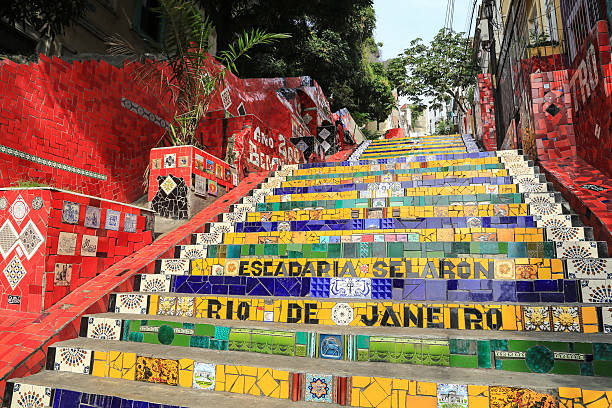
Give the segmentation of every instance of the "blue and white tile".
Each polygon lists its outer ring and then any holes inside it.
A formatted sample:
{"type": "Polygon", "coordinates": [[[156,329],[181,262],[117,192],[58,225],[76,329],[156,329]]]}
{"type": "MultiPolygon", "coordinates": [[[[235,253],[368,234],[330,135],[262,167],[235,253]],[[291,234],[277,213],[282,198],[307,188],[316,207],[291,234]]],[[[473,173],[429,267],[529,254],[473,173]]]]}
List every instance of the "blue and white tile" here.
{"type": "Polygon", "coordinates": [[[54,369],[57,371],[71,372],[85,374],[90,374],[92,351],[87,349],[68,347],[57,347],[55,356],[54,369]]]}
{"type": "Polygon", "coordinates": [[[361,278],[343,277],[339,278],[333,277],[330,281],[330,290],[329,294],[330,298],[345,298],[368,299],[372,298],[372,283],[370,278],[361,278]]]}
{"type": "Polygon", "coordinates": [[[122,319],[118,319],[95,317],[88,317],[87,338],[105,340],[120,340],[121,338],[122,319]]]}
{"type": "Polygon", "coordinates": [[[597,242],[591,241],[568,241],[564,242],[556,242],[556,252],[557,258],[565,259],[570,258],[598,258],[598,253],[597,242]]]}
{"type": "Polygon", "coordinates": [[[39,385],[14,383],[12,398],[10,404],[10,408],[46,408],[51,406],[51,399],[52,389],[49,387],[39,385]]]}
{"type": "Polygon", "coordinates": [[[612,303],[612,280],[581,280],[582,303],[612,303]]]}

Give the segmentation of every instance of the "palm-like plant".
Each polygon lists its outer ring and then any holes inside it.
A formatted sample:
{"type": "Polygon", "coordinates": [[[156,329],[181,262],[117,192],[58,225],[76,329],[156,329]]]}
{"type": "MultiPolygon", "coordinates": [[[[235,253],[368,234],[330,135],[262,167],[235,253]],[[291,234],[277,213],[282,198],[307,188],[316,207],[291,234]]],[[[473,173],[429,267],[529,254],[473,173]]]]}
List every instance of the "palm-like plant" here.
{"type": "Polygon", "coordinates": [[[155,10],[161,17],[165,24],[165,35],[159,44],[152,44],[160,57],[153,61],[142,54],[137,53],[135,47],[119,35],[112,36],[107,43],[111,54],[116,55],[127,55],[139,62],[134,72],[135,78],[142,87],[158,98],[162,106],[172,105],[175,110],[169,113],[174,119],[167,131],[156,144],[184,145],[189,144],[200,146],[195,133],[199,121],[206,113],[213,97],[223,84],[228,72],[237,73],[236,60],[241,57],[249,57],[247,52],[258,45],[270,44],[280,39],[290,37],[285,34],[268,33],[263,30],[256,29],[240,34],[234,44],[216,54],[216,59],[223,65],[214,64],[209,53],[211,46],[209,38],[214,26],[190,0],[159,0],[160,6],[155,10]]]}

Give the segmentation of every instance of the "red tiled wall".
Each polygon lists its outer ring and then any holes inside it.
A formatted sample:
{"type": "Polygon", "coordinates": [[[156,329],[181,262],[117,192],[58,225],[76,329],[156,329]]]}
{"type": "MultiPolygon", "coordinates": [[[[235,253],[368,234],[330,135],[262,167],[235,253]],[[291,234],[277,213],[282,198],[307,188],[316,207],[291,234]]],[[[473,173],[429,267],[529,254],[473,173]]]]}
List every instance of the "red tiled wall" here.
{"type": "Polygon", "coordinates": [[[132,64],[120,69],[104,62],[92,61],[68,63],[56,58],[50,59],[42,54],[39,63],[27,65],[3,60],[0,66],[0,144],[40,158],[94,172],[106,177],[102,180],[0,153],[0,186],[13,185],[22,179],[32,179],[55,186],[109,199],[132,202],[144,192],[142,178],[149,159],[149,151],[163,133],[163,129],[149,120],[121,106],[122,96],[167,120],[166,109],[156,99],[145,92],[131,79],[132,64]]]}
{"type": "Polygon", "coordinates": [[[612,110],[612,95],[606,91],[606,84],[610,84],[610,49],[607,24],[605,21],[599,21],[588,36],[569,69],[570,84],[572,95],[572,103],[575,109],[575,128],[577,152],[580,157],[609,176],[612,176],[612,121],[610,117],[612,110]],[[583,72],[589,72],[589,76],[582,78],[583,72]],[[589,54],[589,48],[594,52],[589,54]],[[602,76],[605,72],[607,77],[602,76]],[[591,72],[598,76],[596,77],[591,72]]]}
{"type": "Polygon", "coordinates": [[[0,197],[5,197],[9,206],[4,210],[0,210],[0,226],[9,222],[19,235],[31,220],[42,235],[43,241],[37,251],[28,260],[27,253],[18,245],[3,257],[0,253],[0,309],[16,310],[24,312],[40,312],[54,304],[68,294],[115,263],[152,242],[151,231],[145,231],[145,212],[135,207],[67,192],[45,189],[28,189],[26,190],[0,190],[0,197]],[[58,255],[58,241],[61,232],[77,233],[75,255],[58,255]],[[4,272],[9,264],[16,256],[26,272],[15,288],[12,288],[4,272]],[[77,224],[69,224],[62,221],[62,211],[64,200],[80,204],[79,220],[77,224]],[[56,285],[54,279],[56,263],[72,265],[72,273],[68,286],[56,285]],[[83,225],[87,206],[101,208],[100,228],[88,228],[83,225]],[[97,236],[98,240],[96,256],[85,256],[80,252],[84,235],[97,236]],[[106,213],[108,209],[121,212],[119,230],[115,231],[105,228],[106,213]],[[19,223],[11,208],[20,195],[27,206],[27,216],[19,223]],[[124,232],[125,214],[137,214],[136,232],[124,232]],[[33,204],[35,197],[42,197],[43,207],[37,210],[33,204]],[[9,296],[20,296],[20,304],[8,304],[9,296]]]}
{"type": "Polygon", "coordinates": [[[234,187],[231,177],[226,178],[226,171],[230,170],[229,164],[215,156],[193,146],[182,146],[178,147],[172,147],[152,149],[150,155],[150,168],[148,198],[150,202],[157,192],[159,187],[157,180],[157,176],[166,176],[171,174],[176,177],[180,177],[184,179],[187,186],[191,187],[192,177],[192,173],[197,174],[207,179],[214,180],[228,191],[234,187]],[[167,167],[164,158],[168,155],[174,154],[176,158],[176,163],[171,167],[167,167]],[[212,173],[207,171],[207,160],[212,161],[214,166],[212,173]],[[216,172],[219,165],[223,171],[223,177],[218,177],[216,172]],[[186,158],[187,162],[183,167],[181,164],[181,157],[186,158]],[[196,154],[204,159],[202,160],[196,160],[196,154]]]}
{"type": "Polygon", "coordinates": [[[568,70],[555,71],[531,74],[532,106],[537,152],[539,160],[548,160],[558,158],[576,156],[576,142],[574,134],[574,118],[571,99],[568,70]]]}
{"type": "Polygon", "coordinates": [[[480,100],[481,110],[482,138],[483,144],[486,150],[491,151],[497,150],[497,146],[495,122],[494,103],[492,82],[491,78],[491,74],[479,74],[477,83],[480,100]]]}

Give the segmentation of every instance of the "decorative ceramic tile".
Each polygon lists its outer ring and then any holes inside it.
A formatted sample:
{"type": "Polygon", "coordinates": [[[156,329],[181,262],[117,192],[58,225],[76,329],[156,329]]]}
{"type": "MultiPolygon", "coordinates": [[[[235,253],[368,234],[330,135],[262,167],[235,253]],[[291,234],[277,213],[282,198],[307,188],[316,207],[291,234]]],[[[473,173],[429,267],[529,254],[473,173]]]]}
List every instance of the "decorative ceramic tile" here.
{"type": "Polygon", "coordinates": [[[175,168],[176,166],[176,153],[171,153],[169,154],[165,154],[164,157],[164,168],[175,168]]]}
{"type": "Polygon", "coordinates": [[[218,194],[218,185],[216,181],[208,179],[207,182],[207,188],[208,194],[212,195],[213,196],[217,196],[218,194]]]}
{"type": "Polygon", "coordinates": [[[32,204],[32,208],[35,210],[39,210],[43,207],[44,203],[43,197],[37,196],[35,197],[34,197],[31,204],[32,204]]]}
{"type": "Polygon", "coordinates": [[[29,220],[19,236],[19,244],[23,250],[25,254],[27,259],[31,259],[31,258],[42,244],[44,241],[44,237],[38,229],[32,220],[29,220]]]}
{"type": "Polygon", "coordinates": [[[51,399],[52,389],[48,387],[37,385],[14,383],[13,392],[10,408],[46,408],[51,406],[51,399]]]}
{"type": "Polygon", "coordinates": [[[161,265],[160,270],[162,274],[173,275],[187,275],[189,272],[189,267],[190,263],[188,259],[161,259],[161,265]]]}
{"type": "Polygon", "coordinates": [[[584,230],[582,227],[567,227],[562,225],[549,228],[546,228],[546,235],[548,240],[553,241],[579,241],[585,239],[584,230]]]}
{"type": "Polygon", "coordinates": [[[54,269],[54,286],[70,286],[72,269],[72,264],[60,263],[56,263],[54,269]]]}
{"type": "Polygon", "coordinates": [[[494,259],[494,275],[495,279],[515,279],[515,264],[513,260],[508,260],[494,259]]]}
{"type": "Polygon", "coordinates": [[[87,338],[93,339],[110,340],[120,340],[121,338],[122,319],[117,319],[94,317],[88,317],[87,338]]]}
{"type": "Polygon", "coordinates": [[[124,217],[124,232],[135,233],[137,230],[137,217],[139,217],[135,214],[126,213],[124,217]]]}
{"type": "Polygon", "coordinates": [[[264,311],[263,321],[266,322],[274,322],[274,311],[264,311]]]}
{"type": "Polygon", "coordinates": [[[207,256],[207,245],[179,245],[180,251],[180,259],[189,259],[191,260],[196,259],[205,259],[207,256]]]}
{"type": "Polygon", "coordinates": [[[193,388],[199,389],[210,390],[215,390],[216,374],[216,366],[213,364],[194,362],[193,379],[193,388]]]}
{"type": "Polygon", "coordinates": [[[319,356],[324,359],[343,360],[344,358],[344,345],[343,336],[341,335],[319,334],[319,356]]]}
{"type": "Polygon", "coordinates": [[[160,187],[166,195],[168,195],[177,187],[177,183],[174,181],[172,177],[169,176],[168,175],[160,185],[160,187]]]}
{"type": "Polygon", "coordinates": [[[568,242],[556,242],[556,250],[557,258],[598,258],[598,252],[597,243],[592,241],[576,241],[572,242],[570,241],[568,242]]]}
{"type": "Polygon", "coordinates": [[[227,260],[225,261],[224,270],[224,275],[229,276],[237,276],[240,269],[240,262],[237,260],[227,260]]]}
{"type": "Polygon", "coordinates": [[[445,384],[439,383],[437,386],[437,398],[438,408],[468,408],[468,386],[459,384],[445,384]]]}
{"type": "Polygon", "coordinates": [[[1,197],[0,198],[0,210],[3,211],[8,207],[8,201],[5,196],[1,197]]]}
{"type": "Polygon", "coordinates": [[[58,347],[56,350],[54,368],[56,371],[75,372],[73,373],[89,374],[91,361],[92,351],[79,348],[63,347],[58,347]]]}
{"type": "Polygon", "coordinates": [[[606,258],[586,258],[582,259],[567,259],[568,279],[612,279],[612,262],[606,258]]]}
{"type": "Polygon", "coordinates": [[[120,219],[121,213],[118,211],[107,209],[106,212],[105,229],[109,230],[118,231],[119,231],[120,223],[120,219]]]}
{"type": "Polygon", "coordinates": [[[94,257],[97,255],[98,237],[91,235],[83,235],[82,240],[81,252],[81,256],[90,256],[94,257]]]}
{"type": "Polygon", "coordinates": [[[7,218],[4,223],[0,229],[0,254],[3,258],[7,258],[13,249],[19,244],[18,235],[10,220],[7,218]]]}
{"type": "Polygon", "coordinates": [[[524,329],[528,331],[551,331],[549,307],[531,307],[525,306],[522,307],[523,311],[524,329]]]}
{"type": "Polygon", "coordinates": [[[194,181],[195,194],[199,195],[203,195],[205,196],[207,192],[206,180],[208,180],[206,178],[198,174],[195,174],[195,183],[194,181]]]}
{"type": "Polygon", "coordinates": [[[307,402],[319,402],[332,403],[333,389],[333,375],[320,375],[307,373],[305,376],[305,395],[304,400],[307,402]]]}
{"type": "Polygon", "coordinates": [[[159,298],[157,315],[168,316],[174,316],[176,312],[177,297],[160,296],[159,298]]]}
{"type": "Polygon", "coordinates": [[[581,332],[581,328],[579,312],[579,307],[551,306],[552,311],[553,325],[553,331],[558,332],[581,332]]]}
{"type": "Polygon", "coordinates": [[[159,159],[153,159],[151,165],[152,170],[156,170],[161,169],[162,160],[158,158],[159,159]]]}
{"type": "Polygon", "coordinates": [[[16,288],[26,274],[27,272],[25,268],[16,254],[12,259],[6,266],[3,271],[3,273],[13,291],[16,288]]]}
{"type": "Polygon", "coordinates": [[[141,274],[140,291],[143,292],[170,292],[171,282],[171,275],[151,274],[141,274]]]}
{"type": "Polygon", "coordinates": [[[334,298],[351,298],[370,299],[372,296],[372,281],[368,278],[338,278],[332,277],[330,282],[329,297],[334,298]]]}
{"type": "Polygon", "coordinates": [[[78,224],[79,220],[80,210],[80,204],[68,201],[64,201],[62,211],[62,222],[69,224],[78,224]]]}
{"type": "Polygon", "coordinates": [[[178,372],[179,370],[178,361],[174,360],[157,358],[144,357],[138,356],[136,362],[136,381],[166,384],[175,386],[178,385],[178,372]]]}
{"type": "Polygon", "coordinates": [[[57,255],[68,255],[73,256],[75,255],[76,247],[77,233],[71,233],[63,231],[59,233],[58,244],[57,255]]]}
{"type": "Polygon", "coordinates": [[[530,176],[514,176],[514,183],[519,185],[519,192],[523,193],[538,192],[544,192],[548,191],[546,183],[540,182],[539,178],[534,177],[530,176]]]}
{"type": "Polygon", "coordinates": [[[571,215],[538,215],[533,217],[536,221],[537,227],[542,228],[547,228],[572,227],[572,219],[571,215]]]}
{"type": "Polygon", "coordinates": [[[224,110],[227,110],[232,104],[229,87],[225,87],[220,93],[220,95],[222,102],[224,110]]]}
{"type": "MultiPolygon", "coordinates": [[[[181,317],[194,317],[194,306],[195,298],[191,297],[177,297],[175,316],[181,317]]],[[[160,302],[161,304],[161,297],[160,302]]]]}
{"type": "Polygon", "coordinates": [[[101,222],[101,208],[91,206],[87,206],[86,209],[84,224],[85,227],[95,229],[100,228],[101,222]]]}
{"type": "Polygon", "coordinates": [[[354,317],[354,312],[352,308],[349,304],[345,303],[336,303],[333,307],[331,313],[331,318],[333,322],[337,325],[343,326],[348,325],[353,321],[354,317]]]}
{"type": "Polygon", "coordinates": [[[17,224],[17,225],[21,225],[21,224],[29,212],[29,206],[20,194],[18,196],[9,209],[9,212],[17,224]]]}
{"type": "Polygon", "coordinates": [[[118,293],[116,296],[115,313],[142,314],[147,314],[147,304],[148,296],[143,294],[123,293],[118,293]]]}
{"type": "Polygon", "coordinates": [[[608,280],[582,280],[581,285],[582,301],[585,303],[612,303],[612,281],[608,280]]]}
{"type": "Polygon", "coordinates": [[[533,204],[539,202],[546,201],[552,204],[556,203],[555,193],[549,192],[551,193],[525,193],[524,196],[524,200],[525,204],[533,204]]]}
{"type": "Polygon", "coordinates": [[[224,266],[220,265],[212,265],[211,271],[211,275],[214,276],[223,276],[224,274],[224,266]]]}
{"type": "Polygon", "coordinates": [[[602,307],[602,321],[603,325],[604,333],[608,334],[612,333],[612,307],[602,307]]]}
{"type": "Polygon", "coordinates": [[[178,159],[178,167],[188,167],[189,160],[188,156],[179,156],[178,159]]]}

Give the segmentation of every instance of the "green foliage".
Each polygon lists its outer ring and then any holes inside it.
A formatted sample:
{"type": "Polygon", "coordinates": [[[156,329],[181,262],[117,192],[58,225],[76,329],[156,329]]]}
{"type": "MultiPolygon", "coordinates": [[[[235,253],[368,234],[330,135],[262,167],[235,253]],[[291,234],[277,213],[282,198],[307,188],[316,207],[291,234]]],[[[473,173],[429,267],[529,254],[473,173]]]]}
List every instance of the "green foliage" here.
{"type": "Polygon", "coordinates": [[[439,108],[445,100],[453,99],[459,110],[465,112],[469,108],[463,91],[474,82],[474,77],[478,72],[478,65],[472,58],[472,51],[464,34],[442,29],[438,33],[429,45],[423,44],[420,38],[411,41],[410,46],[398,57],[408,73],[401,79],[400,63],[394,62],[392,81],[397,85],[399,94],[407,96],[412,104],[419,106],[427,105],[432,108],[439,108]]]}
{"type": "Polygon", "coordinates": [[[454,125],[450,119],[443,119],[435,125],[435,134],[440,135],[446,135],[453,134],[454,132],[454,125]]]}
{"type": "Polygon", "coordinates": [[[43,187],[50,187],[49,183],[41,182],[31,179],[23,179],[14,183],[14,187],[24,188],[43,187]]]}
{"type": "Polygon", "coordinates": [[[370,52],[375,55],[378,49],[372,35],[376,20],[371,0],[311,0],[307,1],[285,0],[236,0],[232,1],[198,0],[217,28],[217,40],[220,48],[226,47],[234,38],[234,31],[249,30],[257,25],[271,32],[291,33],[291,38],[278,45],[258,49],[251,53],[251,59],[239,61],[236,66],[244,77],[287,77],[308,75],[317,81],[330,101],[332,112],[345,107],[353,114],[360,111],[373,119],[380,119],[389,108],[388,99],[390,93],[383,89],[387,85],[379,78],[375,78],[367,58],[370,52]]]}
{"type": "Polygon", "coordinates": [[[0,16],[7,21],[9,25],[28,23],[41,35],[52,39],[59,34],[63,33],[65,27],[69,26],[71,22],[83,16],[85,12],[86,0],[2,0],[0,3],[0,16]]]}
{"type": "Polygon", "coordinates": [[[367,140],[375,140],[379,139],[381,135],[380,134],[379,132],[370,130],[371,129],[364,128],[360,130],[362,131],[362,133],[367,140]]]}
{"type": "Polygon", "coordinates": [[[153,44],[164,63],[147,59],[141,54],[136,53],[135,47],[118,35],[112,36],[108,42],[110,53],[117,55],[130,55],[137,58],[141,62],[136,72],[136,78],[143,87],[159,98],[160,102],[171,101],[178,111],[172,113],[174,120],[168,132],[160,139],[160,143],[166,142],[172,145],[199,144],[195,134],[198,123],[207,111],[212,98],[222,86],[227,72],[237,73],[236,61],[241,57],[248,57],[248,52],[258,45],[271,44],[279,39],[288,38],[286,34],[272,34],[258,28],[253,28],[236,35],[234,41],[217,53],[217,58],[224,66],[212,66],[209,54],[211,46],[209,42],[210,34],[214,27],[210,20],[200,12],[193,2],[186,0],[160,0],[160,7],[154,10],[160,14],[166,25],[166,34],[159,45],[153,44]]]}

